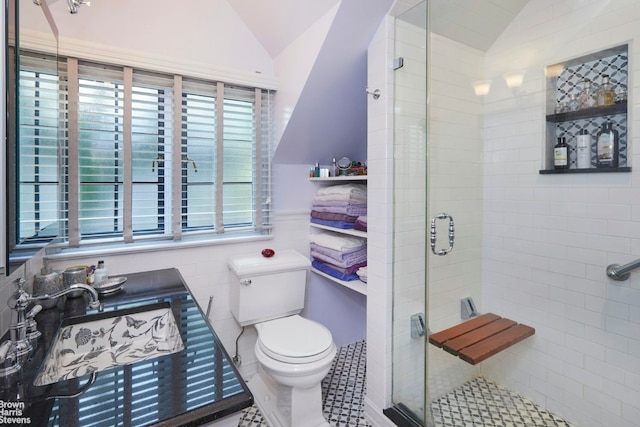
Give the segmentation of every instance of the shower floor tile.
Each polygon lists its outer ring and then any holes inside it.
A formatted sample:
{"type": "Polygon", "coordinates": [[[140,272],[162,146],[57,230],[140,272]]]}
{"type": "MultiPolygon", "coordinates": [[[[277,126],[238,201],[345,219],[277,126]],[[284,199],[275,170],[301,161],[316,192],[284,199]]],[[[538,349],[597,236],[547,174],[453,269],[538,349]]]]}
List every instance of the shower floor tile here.
{"type": "MultiPolygon", "coordinates": [[[[330,425],[336,427],[354,426],[359,427],[369,427],[363,416],[366,385],[366,345],[364,341],[360,341],[339,348],[333,362],[329,372],[322,382],[323,413],[330,425]]],[[[244,411],[239,422],[239,427],[268,427],[257,406],[254,405],[244,411]]]]}
{"type": "Polygon", "coordinates": [[[431,413],[434,427],[567,427],[576,427],[571,424],[552,414],[541,407],[514,393],[499,386],[494,383],[483,378],[479,377],[431,403],[431,413]]]}

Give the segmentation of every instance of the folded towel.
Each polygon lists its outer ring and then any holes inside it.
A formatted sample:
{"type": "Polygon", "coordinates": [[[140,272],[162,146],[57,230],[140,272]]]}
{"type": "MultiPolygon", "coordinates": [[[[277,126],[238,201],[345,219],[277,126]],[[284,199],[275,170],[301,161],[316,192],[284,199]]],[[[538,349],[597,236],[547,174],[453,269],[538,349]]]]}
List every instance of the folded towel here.
{"type": "Polygon", "coordinates": [[[367,215],[367,205],[356,205],[350,204],[346,202],[332,202],[332,204],[324,205],[318,205],[314,204],[312,207],[313,210],[317,212],[328,212],[345,214],[351,216],[367,215]]]}
{"type": "Polygon", "coordinates": [[[364,196],[366,199],[367,191],[367,186],[363,184],[347,183],[348,184],[331,185],[333,186],[322,187],[318,189],[316,194],[319,196],[330,195],[343,195],[364,196]]]}
{"type": "Polygon", "coordinates": [[[357,204],[367,204],[367,199],[366,195],[364,196],[356,196],[345,194],[334,194],[330,195],[314,196],[313,201],[318,203],[322,202],[339,201],[347,202],[357,204]]]}
{"type": "Polygon", "coordinates": [[[359,268],[356,272],[356,273],[359,277],[360,280],[366,283],[367,283],[367,267],[366,266],[359,268]]]}
{"type": "Polygon", "coordinates": [[[313,258],[327,263],[339,266],[339,267],[348,268],[357,264],[366,263],[367,259],[367,255],[366,250],[359,251],[351,253],[339,258],[333,257],[321,252],[315,251],[312,249],[310,253],[313,258]]]}
{"type": "Polygon", "coordinates": [[[311,218],[310,222],[335,228],[342,229],[353,229],[354,227],[354,222],[339,221],[331,220],[325,220],[318,218],[311,218]]]}
{"type": "Polygon", "coordinates": [[[337,233],[329,232],[322,232],[324,233],[311,234],[310,239],[311,242],[337,251],[345,251],[350,249],[354,249],[362,247],[366,247],[366,239],[358,237],[352,236],[341,235],[337,233]]]}
{"type": "Polygon", "coordinates": [[[335,270],[346,274],[350,274],[357,273],[358,270],[367,265],[366,261],[347,267],[341,267],[337,265],[318,259],[317,260],[321,262],[327,266],[335,270]]]}
{"type": "Polygon", "coordinates": [[[366,244],[363,246],[354,247],[341,250],[337,250],[311,242],[310,245],[311,250],[322,253],[326,255],[334,258],[339,259],[346,256],[350,254],[362,252],[362,251],[366,252],[366,244]]]}
{"type": "Polygon", "coordinates": [[[353,206],[357,206],[366,207],[366,201],[354,202],[347,200],[325,199],[314,198],[312,201],[312,207],[338,207],[353,206]]]}
{"type": "Polygon", "coordinates": [[[363,231],[367,231],[367,218],[366,214],[365,216],[358,216],[354,224],[354,229],[356,230],[363,231]]]}
{"type": "Polygon", "coordinates": [[[347,281],[351,281],[359,279],[358,275],[354,273],[350,274],[340,272],[317,260],[312,260],[312,266],[317,269],[327,274],[340,280],[347,281]]]}
{"type": "Polygon", "coordinates": [[[328,212],[320,212],[312,210],[311,213],[311,217],[326,220],[332,220],[349,222],[354,223],[360,217],[356,216],[352,216],[340,213],[328,212]]]}

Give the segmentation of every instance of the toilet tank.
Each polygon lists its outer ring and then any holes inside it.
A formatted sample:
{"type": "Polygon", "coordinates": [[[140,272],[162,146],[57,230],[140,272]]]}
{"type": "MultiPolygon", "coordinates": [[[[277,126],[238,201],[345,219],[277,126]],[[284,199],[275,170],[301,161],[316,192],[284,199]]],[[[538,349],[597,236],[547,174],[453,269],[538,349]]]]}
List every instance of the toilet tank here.
{"type": "Polygon", "coordinates": [[[304,302],[307,273],[311,266],[310,260],[294,250],[278,250],[273,257],[264,257],[260,253],[236,256],[228,259],[227,264],[232,274],[230,297],[231,312],[238,323],[243,326],[299,313],[304,306],[304,302]]]}

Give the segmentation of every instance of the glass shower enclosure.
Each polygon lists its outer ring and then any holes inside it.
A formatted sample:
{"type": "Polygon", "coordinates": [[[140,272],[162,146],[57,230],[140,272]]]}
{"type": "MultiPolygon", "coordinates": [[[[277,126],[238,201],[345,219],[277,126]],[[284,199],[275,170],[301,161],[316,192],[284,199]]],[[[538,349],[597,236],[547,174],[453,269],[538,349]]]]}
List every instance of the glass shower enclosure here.
{"type": "Polygon", "coordinates": [[[478,367],[471,365],[428,343],[429,331],[438,332],[463,321],[462,301],[471,298],[481,307],[482,258],[483,186],[482,99],[473,92],[473,82],[482,75],[484,54],[437,31],[436,26],[448,22],[440,7],[446,3],[430,0],[416,1],[411,8],[396,16],[394,24],[394,158],[393,281],[392,398],[393,409],[403,417],[403,425],[429,426],[433,424],[430,404],[478,375],[478,367]],[[448,229],[450,216],[455,220],[455,245],[452,251],[444,255],[450,245],[448,229]],[[432,239],[432,222],[435,218],[436,243],[432,239]]]}
{"type": "Polygon", "coordinates": [[[426,282],[427,266],[427,231],[425,214],[427,209],[427,1],[422,1],[395,18],[394,27],[394,230],[393,289],[392,386],[393,409],[402,417],[417,425],[428,425],[428,411],[425,411],[426,391],[426,338],[428,322],[426,318],[427,288],[426,282]]]}

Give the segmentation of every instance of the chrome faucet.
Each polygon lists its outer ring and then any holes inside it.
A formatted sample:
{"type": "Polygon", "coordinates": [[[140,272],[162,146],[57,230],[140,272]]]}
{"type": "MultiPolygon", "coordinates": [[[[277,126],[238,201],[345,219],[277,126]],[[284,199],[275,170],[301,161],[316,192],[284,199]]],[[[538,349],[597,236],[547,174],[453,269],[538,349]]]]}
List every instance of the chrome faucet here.
{"type": "Polygon", "coordinates": [[[24,295],[27,297],[27,303],[42,301],[49,299],[55,299],[75,291],[85,291],[88,293],[90,300],[88,306],[93,309],[97,309],[99,312],[103,312],[103,304],[100,302],[98,292],[92,287],[85,284],[77,283],[78,284],[73,284],[66,288],[51,294],[46,294],[35,296],[30,295],[23,290],[24,295]]]}
{"type": "Polygon", "coordinates": [[[0,365],[4,365],[4,368],[0,368],[0,377],[7,375],[18,370],[33,350],[32,340],[36,340],[39,336],[34,318],[41,308],[38,304],[27,314],[26,309],[30,303],[58,298],[74,291],[86,291],[89,295],[89,307],[103,312],[103,305],[99,300],[99,295],[93,287],[79,283],[70,285],[69,287],[51,294],[46,294],[35,296],[30,295],[24,288],[25,282],[24,278],[20,278],[16,280],[17,291],[9,298],[8,306],[16,311],[15,322],[10,326],[11,339],[0,345],[0,365]]]}

